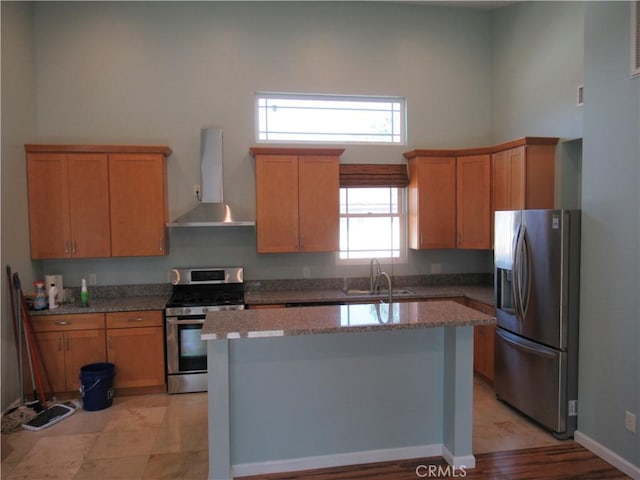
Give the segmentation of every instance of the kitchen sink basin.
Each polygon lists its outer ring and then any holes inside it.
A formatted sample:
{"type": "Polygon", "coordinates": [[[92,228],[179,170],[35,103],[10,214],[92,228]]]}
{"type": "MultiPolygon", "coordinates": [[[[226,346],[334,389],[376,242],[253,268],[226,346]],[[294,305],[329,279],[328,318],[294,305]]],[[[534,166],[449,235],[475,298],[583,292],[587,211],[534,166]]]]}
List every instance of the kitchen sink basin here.
{"type": "MultiPolygon", "coordinates": [[[[367,289],[350,289],[343,292],[349,296],[368,296],[381,297],[388,296],[388,290],[380,290],[374,293],[367,289]]],[[[410,289],[392,289],[392,296],[410,295],[414,295],[416,293],[410,289]]]]}

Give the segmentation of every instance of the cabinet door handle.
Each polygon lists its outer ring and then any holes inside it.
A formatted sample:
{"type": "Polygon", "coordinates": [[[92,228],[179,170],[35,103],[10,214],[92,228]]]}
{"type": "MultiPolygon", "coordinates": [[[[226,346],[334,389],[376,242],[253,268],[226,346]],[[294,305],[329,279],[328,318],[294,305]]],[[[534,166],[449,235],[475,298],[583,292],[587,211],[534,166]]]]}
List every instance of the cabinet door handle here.
{"type": "Polygon", "coordinates": [[[72,254],[75,255],[77,251],[77,244],[76,240],[73,240],[72,243],[72,254]]]}
{"type": "Polygon", "coordinates": [[[142,322],[144,319],[141,317],[136,317],[134,318],[128,318],[127,321],[130,322],[142,322]]]}
{"type": "Polygon", "coordinates": [[[69,254],[70,253],[69,248],[69,241],[67,240],[65,240],[64,251],[65,254],[69,254]]]}
{"type": "Polygon", "coordinates": [[[68,321],[56,321],[55,324],[57,325],[64,326],[69,325],[72,323],[68,321]]]}
{"type": "Polygon", "coordinates": [[[164,251],[164,240],[165,239],[161,238],[159,244],[159,251],[162,252],[164,251]]]}

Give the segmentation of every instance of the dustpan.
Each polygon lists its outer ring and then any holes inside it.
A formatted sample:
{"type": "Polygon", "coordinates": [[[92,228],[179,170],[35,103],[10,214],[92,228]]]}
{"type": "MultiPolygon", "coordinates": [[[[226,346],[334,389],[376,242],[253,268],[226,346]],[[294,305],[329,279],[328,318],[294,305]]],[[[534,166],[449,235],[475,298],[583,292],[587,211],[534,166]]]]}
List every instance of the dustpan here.
{"type": "Polygon", "coordinates": [[[75,412],[75,408],[66,404],[54,404],[54,405],[38,413],[36,417],[27,422],[22,424],[22,427],[27,430],[34,431],[39,431],[49,427],[57,423],[75,412]]]}

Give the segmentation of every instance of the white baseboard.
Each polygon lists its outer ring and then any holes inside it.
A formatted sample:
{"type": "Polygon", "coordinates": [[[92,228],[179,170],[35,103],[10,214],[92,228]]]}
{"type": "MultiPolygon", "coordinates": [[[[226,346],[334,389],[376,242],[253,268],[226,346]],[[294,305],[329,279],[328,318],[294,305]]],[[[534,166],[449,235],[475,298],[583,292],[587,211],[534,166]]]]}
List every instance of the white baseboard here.
{"type": "Polygon", "coordinates": [[[640,468],[618,455],[586,435],[579,431],[574,432],[574,440],[581,445],[635,480],[640,480],[640,468]]]}
{"type": "Polygon", "coordinates": [[[451,453],[447,448],[443,446],[443,457],[447,463],[455,469],[462,468],[467,469],[471,469],[475,468],[475,455],[457,456],[457,457],[451,454],[451,453]]]}
{"type": "Polygon", "coordinates": [[[238,464],[232,466],[232,473],[235,477],[315,469],[389,461],[417,458],[426,458],[443,456],[443,444],[433,444],[400,448],[375,450],[316,456],[272,461],[238,464]]]}

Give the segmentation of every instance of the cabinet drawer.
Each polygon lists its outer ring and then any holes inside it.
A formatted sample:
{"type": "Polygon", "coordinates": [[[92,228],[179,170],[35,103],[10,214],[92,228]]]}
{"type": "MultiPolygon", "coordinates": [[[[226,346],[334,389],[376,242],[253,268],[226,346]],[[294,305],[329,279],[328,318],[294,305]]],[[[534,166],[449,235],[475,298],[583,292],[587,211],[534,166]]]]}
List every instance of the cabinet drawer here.
{"type": "Polygon", "coordinates": [[[161,311],[130,311],[126,312],[122,312],[106,313],[106,320],[107,328],[123,328],[146,327],[163,326],[163,315],[161,311]]]}
{"type": "Polygon", "coordinates": [[[37,316],[30,317],[34,332],[59,331],[79,330],[94,329],[101,329],[105,327],[105,321],[104,314],[100,313],[95,313],[91,314],[79,314],[59,315],[37,316]]]}
{"type": "Polygon", "coordinates": [[[488,315],[495,316],[495,310],[493,306],[474,300],[468,299],[466,300],[467,306],[488,315]]]}

